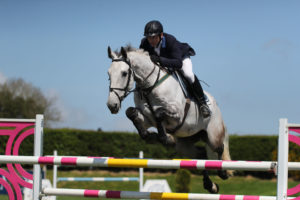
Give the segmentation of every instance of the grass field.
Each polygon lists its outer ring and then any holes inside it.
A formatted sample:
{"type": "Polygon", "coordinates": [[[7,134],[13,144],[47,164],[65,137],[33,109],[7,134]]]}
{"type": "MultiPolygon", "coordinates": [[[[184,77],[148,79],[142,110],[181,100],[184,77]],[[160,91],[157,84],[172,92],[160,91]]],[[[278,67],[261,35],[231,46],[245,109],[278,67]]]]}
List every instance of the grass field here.
{"type": "MultiPolygon", "coordinates": [[[[217,182],[220,187],[220,194],[229,194],[252,195],[259,195],[276,196],[276,180],[264,180],[256,178],[250,177],[240,177],[236,176],[224,181],[218,177],[212,176],[213,181],[217,182]]],[[[66,188],[89,189],[117,190],[138,191],[138,182],[58,182],[58,188],[66,188]]],[[[119,176],[127,177],[131,176],[134,177],[138,177],[138,173],[136,171],[119,173],[115,173],[104,171],[74,171],[63,172],[65,171],[59,171],[59,177],[103,177],[105,176],[110,177],[121,177],[119,176]]],[[[164,174],[160,173],[147,173],[147,171],[144,175],[144,181],[148,179],[167,179],[172,191],[175,192],[175,174],[168,173],[164,174]]],[[[202,176],[198,176],[192,175],[191,182],[190,193],[208,193],[203,189],[202,182],[202,176]]],[[[92,198],[65,197],[57,197],[57,200],[70,200],[90,199],[92,198]]],[[[289,181],[289,187],[295,186],[299,183],[295,181],[289,181]]],[[[0,200],[8,200],[8,196],[0,195],[0,200]]],[[[52,171],[48,171],[47,174],[49,179],[52,180],[52,171]]]]}

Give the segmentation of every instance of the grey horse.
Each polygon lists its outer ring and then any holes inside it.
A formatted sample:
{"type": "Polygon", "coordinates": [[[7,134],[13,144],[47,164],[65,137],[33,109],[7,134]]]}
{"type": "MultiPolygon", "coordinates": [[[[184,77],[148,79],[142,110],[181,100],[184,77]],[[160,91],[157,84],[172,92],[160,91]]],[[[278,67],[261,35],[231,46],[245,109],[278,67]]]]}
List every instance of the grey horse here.
{"type": "MultiPolygon", "coordinates": [[[[228,136],[222,117],[220,110],[213,96],[206,92],[209,107],[211,111],[211,117],[203,119],[197,103],[191,98],[187,98],[175,74],[171,75],[165,70],[155,64],[151,61],[148,53],[140,49],[135,49],[131,47],[121,48],[121,52],[113,52],[108,46],[108,55],[112,62],[108,71],[110,83],[110,90],[107,105],[113,115],[118,113],[121,107],[122,100],[134,91],[134,97],[135,107],[129,107],[126,111],[127,117],[132,121],[138,132],[141,138],[150,141],[158,141],[166,145],[174,145],[177,151],[183,156],[192,159],[214,159],[231,160],[229,151],[228,136]],[[206,144],[206,153],[204,158],[202,153],[194,144],[202,139],[206,144]],[[152,127],[157,128],[157,133],[147,130],[152,127]],[[133,89],[135,83],[136,87],[133,89]]],[[[218,193],[219,189],[218,185],[210,180],[207,170],[203,170],[203,180],[204,188],[211,193],[218,193]]],[[[226,179],[232,175],[232,171],[227,170],[218,170],[218,174],[222,179],[226,179]]]]}

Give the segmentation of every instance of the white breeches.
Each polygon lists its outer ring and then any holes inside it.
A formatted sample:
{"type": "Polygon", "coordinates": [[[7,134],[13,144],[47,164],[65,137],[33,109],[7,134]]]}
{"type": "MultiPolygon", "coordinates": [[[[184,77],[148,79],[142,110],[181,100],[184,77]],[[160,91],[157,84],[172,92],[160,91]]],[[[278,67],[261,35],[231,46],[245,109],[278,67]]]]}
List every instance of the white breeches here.
{"type": "Polygon", "coordinates": [[[186,58],[182,61],[183,63],[181,70],[181,71],[186,79],[188,80],[190,84],[194,83],[195,79],[195,76],[192,69],[193,68],[192,66],[192,62],[190,58],[188,57],[186,58]]]}

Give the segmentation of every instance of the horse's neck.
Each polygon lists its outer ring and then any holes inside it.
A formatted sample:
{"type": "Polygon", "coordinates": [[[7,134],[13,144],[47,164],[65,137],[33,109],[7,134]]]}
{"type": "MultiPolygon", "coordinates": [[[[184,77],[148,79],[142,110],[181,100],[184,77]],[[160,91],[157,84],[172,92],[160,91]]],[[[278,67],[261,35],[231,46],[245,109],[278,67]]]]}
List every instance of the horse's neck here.
{"type": "MultiPolygon", "coordinates": [[[[132,63],[132,66],[137,79],[136,83],[137,83],[138,86],[146,88],[152,86],[155,82],[157,78],[159,75],[159,71],[160,71],[158,66],[154,65],[150,59],[147,55],[143,55],[137,52],[133,52],[129,54],[128,55],[132,63]]],[[[162,74],[163,73],[160,73],[160,77],[162,74]]]]}
{"type": "MultiPolygon", "coordinates": [[[[157,80],[163,80],[162,78],[168,73],[158,67],[158,66],[154,65],[150,59],[147,55],[135,55],[135,58],[132,53],[130,59],[136,75],[142,79],[141,83],[137,81],[136,82],[137,87],[144,88],[150,88],[155,85],[157,80]]],[[[186,103],[184,94],[177,80],[172,76],[166,80],[156,90],[152,90],[152,93],[154,93],[155,99],[156,103],[166,106],[171,102],[176,102],[175,104],[181,108],[184,109],[186,103]]],[[[161,83],[161,81],[157,81],[161,83]]]]}

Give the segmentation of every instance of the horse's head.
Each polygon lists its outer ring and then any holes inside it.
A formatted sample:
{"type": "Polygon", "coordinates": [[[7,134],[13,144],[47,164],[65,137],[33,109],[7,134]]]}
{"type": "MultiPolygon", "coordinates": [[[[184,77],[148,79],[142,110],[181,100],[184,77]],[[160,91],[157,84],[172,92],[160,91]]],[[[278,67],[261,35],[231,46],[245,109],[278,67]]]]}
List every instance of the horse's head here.
{"type": "Polygon", "coordinates": [[[109,46],[108,49],[108,57],[112,59],[112,62],[108,72],[110,82],[109,95],[107,103],[107,105],[110,110],[112,114],[116,114],[120,110],[122,101],[130,92],[130,91],[133,87],[134,79],[133,70],[132,70],[130,62],[127,57],[127,53],[123,47],[121,49],[121,56],[117,56],[116,53],[112,52],[109,46]]]}

